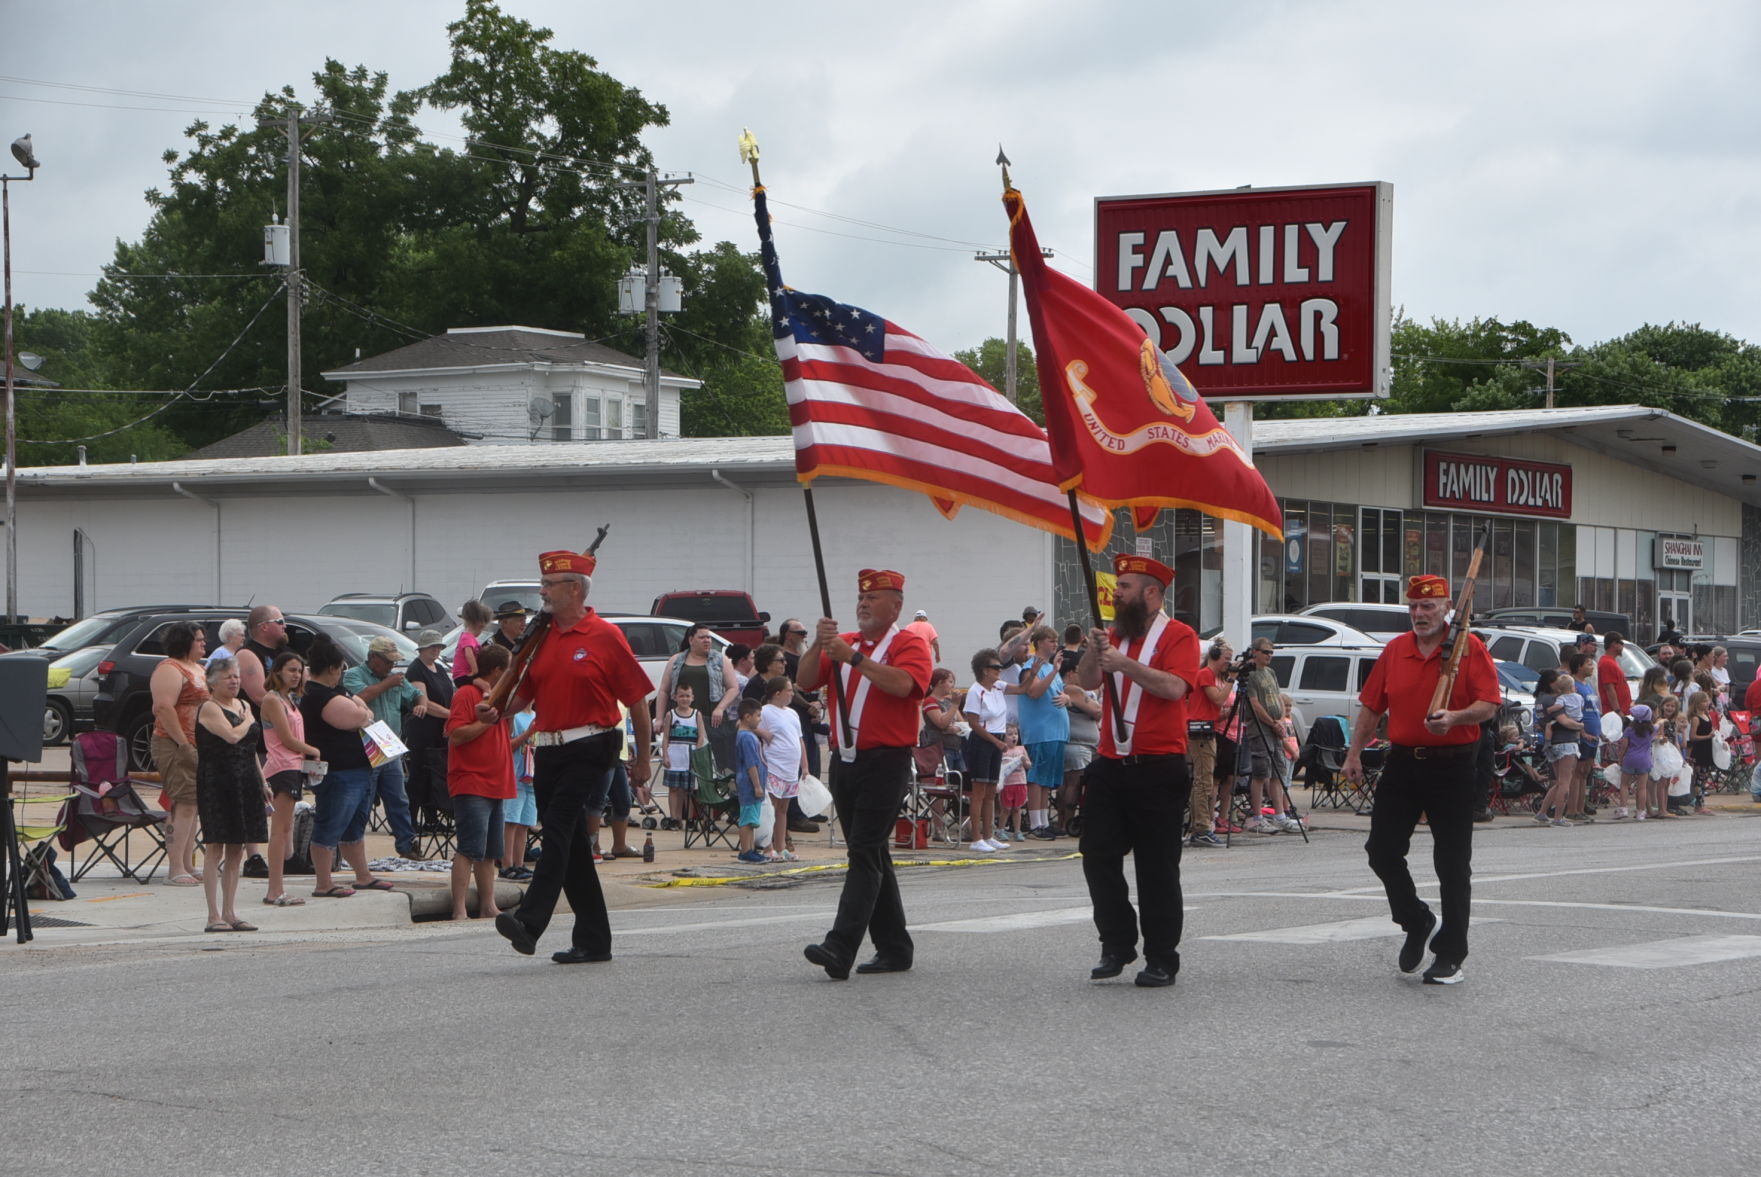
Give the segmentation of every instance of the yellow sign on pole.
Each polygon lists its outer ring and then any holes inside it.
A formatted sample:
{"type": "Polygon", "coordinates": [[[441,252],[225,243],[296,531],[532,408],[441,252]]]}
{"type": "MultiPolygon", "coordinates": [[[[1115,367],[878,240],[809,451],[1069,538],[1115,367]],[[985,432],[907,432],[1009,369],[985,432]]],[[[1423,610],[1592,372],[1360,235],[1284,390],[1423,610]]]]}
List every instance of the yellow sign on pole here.
{"type": "Polygon", "coordinates": [[[1095,576],[1097,587],[1100,615],[1104,620],[1111,621],[1115,618],[1114,597],[1117,580],[1116,575],[1109,572],[1096,571],[1095,576]]]}

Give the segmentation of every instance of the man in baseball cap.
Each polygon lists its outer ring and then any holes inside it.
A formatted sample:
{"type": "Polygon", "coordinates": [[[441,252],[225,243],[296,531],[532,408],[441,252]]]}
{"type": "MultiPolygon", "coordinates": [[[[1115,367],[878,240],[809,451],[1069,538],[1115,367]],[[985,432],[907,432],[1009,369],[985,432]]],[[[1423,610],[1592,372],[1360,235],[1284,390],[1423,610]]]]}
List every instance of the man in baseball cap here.
{"type": "MultiPolygon", "coordinates": [[[[404,717],[419,711],[427,715],[426,690],[407,681],[397,640],[386,634],[370,640],[365,663],[346,670],[341,683],[371,707],[376,720],[382,721],[401,742],[404,717]]],[[[421,858],[406,788],[404,756],[391,756],[372,771],[373,793],[384,807],[398,856],[413,860],[421,858]]]]}

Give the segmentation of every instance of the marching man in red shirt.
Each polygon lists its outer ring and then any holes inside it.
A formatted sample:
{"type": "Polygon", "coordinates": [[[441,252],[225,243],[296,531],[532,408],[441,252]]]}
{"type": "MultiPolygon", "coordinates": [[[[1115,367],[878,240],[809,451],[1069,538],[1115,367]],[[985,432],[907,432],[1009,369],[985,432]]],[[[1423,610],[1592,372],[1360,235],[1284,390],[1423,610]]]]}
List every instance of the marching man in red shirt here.
{"type": "Polygon", "coordinates": [[[1192,787],[1187,755],[1187,696],[1199,673],[1198,640],[1192,628],[1162,613],[1164,594],[1175,574],[1166,565],[1145,556],[1116,555],[1115,624],[1110,630],[1091,629],[1091,643],[1075,670],[1078,683],[1087,690],[1101,687],[1105,675],[1113,678],[1113,691],[1104,695],[1099,748],[1083,779],[1081,853],[1103,954],[1090,976],[1097,980],[1118,976],[1136,957],[1140,922],[1145,966],[1134,978],[1139,987],[1172,986],[1180,964],[1177,948],[1184,925],[1179,865],[1184,828],[1181,819],[1192,787]],[[1125,853],[1134,856],[1140,911],[1133,912],[1123,868],[1125,853]],[[1114,718],[1122,712],[1125,736],[1121,742],[1114,718]]]}
{"type": "Polygon", "coordinates": [[[857,631],[842,634],[831,618],[819,619],[815,640],[800,657],[796,686],[810,692],[838,674],[849,722],[840,712],[836,692],[826,691],[835,754],[829,785],[848,847],[849,865],[834,925],[821,943],[807,945],[803,955],[835,980],[846,980],[865,934],[872,938],[877,954],[855,970],[864,974],[908,971],[913,965],[913,948],[887,843],[906,795],[919,728],[921,704],[934,666],[929,644],[918,631],[896,626],[902,611],[904,577],[895,571],[864,569],[858,575],[857,631]]]}
{"type": "MultiPolygon", "coordinates": [[[[576,964],[611,960],[611,928],[585,827],[587,814],[602,810],[622,745],[621,701],[630,711],[634,740],[628,771],[632,789],[647,781],[651,735],[650,711],[644,702],[654,687],[620,631],[586,605],[596,562],[594,556],[555,550],[540,555],[540,592],[552,626],[527,666],[525,679],[508,704],[508,714],[517,714],[533,703],[534,784],[545,849],[518,910],[499,914],[495,926],[519,954],[531,955],[548,925],[560,894],[566,894],[575,917],[571,947],[551,955],[556,964],[576,964]]],[[[500,717],[486,705],[478,704],[478,717],[493,723],[500,717]]]]}
{"type": "Polygon", "coordinates": [[[1390,750],[1375,788],[1367,850],[1370,865],[1383,882],[1393,918],[1407,933],[1397,961],[1402,973],[1412,973],[1422,960],[1428,942],[1435,959],[1422,978],[1426,984],[1455,984],[1464,979],[1470,901],[1472,815],[1477,802],[1474,778],[1481,724],[1494,714],[1502,697],[1494,664],[1480,639],[1467,632],[1455,684],[1443,710],[1427,714],[1443,667],[1442,646],[1448,631],[1449,589],[1441,576],[1411,576],[1406,593],[1412,630],[1389,641],[1358,698],[1361,705],[1342,770],[1351,782],[1362,780],[1361,754],[1386,714],[1390,750]],[[1406,861],[1412,833],[1422,813],[1427,817],[1432,835],[1434,866],[1440,882],[1441,928],[1429,906],[1419,898],[1406,861]]]}

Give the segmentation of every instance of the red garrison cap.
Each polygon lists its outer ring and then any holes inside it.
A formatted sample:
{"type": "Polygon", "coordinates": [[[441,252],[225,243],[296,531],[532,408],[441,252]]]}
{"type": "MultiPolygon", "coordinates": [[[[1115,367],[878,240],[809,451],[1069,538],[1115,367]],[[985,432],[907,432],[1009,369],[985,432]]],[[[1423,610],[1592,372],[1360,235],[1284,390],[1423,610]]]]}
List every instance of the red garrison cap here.
{"type": "Polygon", "coordinates": [[[541,573],[576,573],[591,576],[596,566],[596,560],[594,556],[567,550],[544,552],[539,558],[541,573]]]}
{"type": "Polygon", "coordinates": [[[1114,574],[1134,573],[1149,576],[1157,580],[1164,589],[1170,585],[1174,577],[1173,570],[1160,562],[1148,557],[1121,553],[1114,557],[1114,574]]]}
{"type": "Polygon", "coordinates": [[[901,573],[889,570],[863,569],[858,574],[859,591],[864,592],[882,590],[904,591],[905,579],[901,573]]]}
{"type": "Polygon", "coordinates": [[[1409,600],[1438,599],[1449,599],[1448,583],[1440,576],[1426,574],[1410,576],[1405,596],[1409,600]]]}

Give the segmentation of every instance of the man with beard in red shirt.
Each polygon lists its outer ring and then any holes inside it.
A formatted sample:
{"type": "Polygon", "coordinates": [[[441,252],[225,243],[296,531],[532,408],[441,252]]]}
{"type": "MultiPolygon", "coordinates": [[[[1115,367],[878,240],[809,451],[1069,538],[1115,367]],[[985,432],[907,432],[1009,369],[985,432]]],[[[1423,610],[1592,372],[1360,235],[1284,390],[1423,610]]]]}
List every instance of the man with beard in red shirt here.
{"type": "Polygon", "coordinates": [[[1180,964],[1178,946],[1184,922],[1179,865],[1184,830],[1180,821],[1192,788],[1187,754],[1187,696],[1199,674],[1198,641],[1193,629],[1161,612],[1165,593],[1174,573],[1154,558],[1122,554],[1116,557],[1115,620],[1111,630],[1092,629],[1090,646],[1076,669],[1079,684],[1092,691],[1111,675],[1113,689],[1104,696],[1099,748],[1084,778],[1080,848],[1103,953],[1090,978],[1100,980],[1118,976],[1135,958],[1140,922],[1145,966],[1134,979],[1140,988],[1173,986],[1180,964]],[[1133,910],[1122,864],[1127,852],[1134,857],[1139,910],[1133,910]]]}

